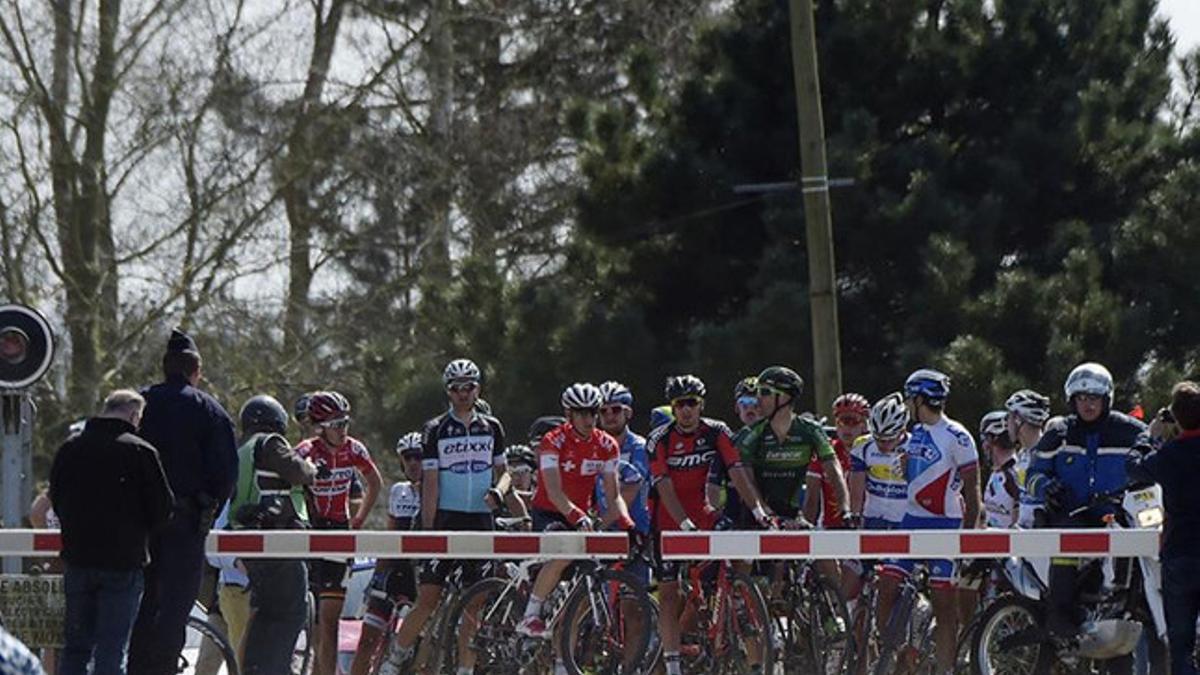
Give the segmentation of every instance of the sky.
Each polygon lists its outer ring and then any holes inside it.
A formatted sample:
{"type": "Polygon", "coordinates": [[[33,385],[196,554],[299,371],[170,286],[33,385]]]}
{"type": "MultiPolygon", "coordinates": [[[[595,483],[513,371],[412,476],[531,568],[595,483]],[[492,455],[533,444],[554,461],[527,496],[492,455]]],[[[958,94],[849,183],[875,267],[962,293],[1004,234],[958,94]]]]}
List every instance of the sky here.
{"type": "Polygon", "coordinates": [[[1195,47],[1200,45],[1200,0],[1160,0],[1159,9],[1162,14],[1169,19],[1173,31],[1176,37],[1178,50],[1181,54],[1195,47]]]}

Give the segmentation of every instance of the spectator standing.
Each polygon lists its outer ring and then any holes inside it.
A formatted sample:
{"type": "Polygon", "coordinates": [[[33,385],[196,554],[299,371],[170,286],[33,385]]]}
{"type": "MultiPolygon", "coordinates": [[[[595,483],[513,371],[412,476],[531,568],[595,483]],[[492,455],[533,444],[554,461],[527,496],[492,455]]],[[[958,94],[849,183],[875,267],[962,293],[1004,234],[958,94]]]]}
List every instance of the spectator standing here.
{"type": "Polygon", "coordinates": [[[172,331],[162,362],[164,381],[144,390],[146,405],[140,435],[158,450],[165,474],[177,500],[170,524],[150,539],[151,562],[146,569],[145,591],[130,645],[130,670],[141,675],[175,675],[184,641],[186,621],[199,589],[205,563],[204,540],[218,511],[231,493],[238,472],[234,428],[230,416],[214,398],[198,389],[203,361],[192,337],[177,329],[172,331]]]}
{"type": "Polygon", "coordinates": [[[59,671],[63,675],[87,674],[89,661],[95,659],[94,675],[124,674],[130,636],[143,591],[143,569],[150,560],[148,541],[151,533],[164,527],[172,511],[173,497],[155,448],[135,434],[145,403],[142,396],[130,390],[118,390],[109,395],[99,416],[88,421],[83,433],[66,441],[57,452],[51,471],[51,498],[61,521],[66,596],[65,643],[59,671]]]}
{"type": "Polygon", "coordinates": [[[1162,486],[1166,516],[1161,554],[1163,573],[1163,593],[1172,671],[1175,675],[1195,675],[1197,671],[1192,660],[1196,639],[1196,624],[1200,609],[1200,493],[1195,488],[1195,477],[1200,474],[1200,383],[1185,381],[1174,386],[1169,410],[1179,429],[1178,435],[1156,451],[1144,456],[1131,456],[1126,470],[1131,481],[1157,482],[1162,486]]]}

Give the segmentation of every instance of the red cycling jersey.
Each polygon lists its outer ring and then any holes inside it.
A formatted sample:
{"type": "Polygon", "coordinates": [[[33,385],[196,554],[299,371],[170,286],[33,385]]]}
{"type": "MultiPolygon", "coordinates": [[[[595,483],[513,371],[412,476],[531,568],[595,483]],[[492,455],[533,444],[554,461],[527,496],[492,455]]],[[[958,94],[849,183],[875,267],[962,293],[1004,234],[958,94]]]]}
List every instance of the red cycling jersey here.
{"type": "MultiPolygon", "coordinates": [[[[832,485],[824,479],[824,471],[822,461],[814,454],[807,473],[821,480],[822,500],[821,526],[827,529],[842,527],[844,523],[832,485]]],[[[849,450],[840,439],[836,438],[831,443],[842,470],[844,481],[850,470],[850,457],[849,450]]]]}
{"type": "Polygon", "coordinates": [[[550,499],[542,473],[546,468],[558,468],[563,492],[574,505],[585,512],[591,508],[598,475],[616,472],[620,451],[619,445],[613,436],[599,429],[594,429],[588,437],[581,437],[568,422],[544,434],[538,449],[539,464],[537,488],[532,502],[533,508],[558,513],[558,509],[550,499]]]}
{"type": "Polygon", "coordinates": [[[296,448],[297,454],[310,460],[317,466],[319,474],[324,474],[322,466],[328,468],[330,474],[323,478],[318,477],[307,489],[310,496],[310,516],[316,523],[322,520],[346,525],[350,520],[349,501],[355,470],[366,474],[376,471],[375,466],[365,445],[356,439],[348,437],[340,447],[333,449],[318,436],[302,441],[296,448]]]}
{"type": "MultiPolygon", "coordinates": [[[[674,423],[656,428],[646,440],[652,478],[655,484],[664,478],[670,478],[675,492],[689,519],[700,528],[710,529],[712,517],[705,513],[705,485],[714,456],[720,456],[727,468],[740,464],[740,456],[733,442],[730,429],[722,422],[702,417],[697,429],[689,433],[680,432],[674,423]]],[[[654,526],[657,531],[679,530],[679,524],[672,518],[662,501],[658,498],[654,516],[654,526]]]]}

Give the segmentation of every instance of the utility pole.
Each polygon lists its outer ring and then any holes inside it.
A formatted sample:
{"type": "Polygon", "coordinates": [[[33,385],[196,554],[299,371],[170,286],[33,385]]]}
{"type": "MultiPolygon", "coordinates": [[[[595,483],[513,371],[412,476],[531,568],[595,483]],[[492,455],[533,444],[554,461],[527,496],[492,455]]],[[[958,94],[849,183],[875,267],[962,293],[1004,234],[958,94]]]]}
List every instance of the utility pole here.
{"type": "Polygon", "coordinates": [[[791,44],[800,141],[801,179],[805,214],[813,352],[815,411],[823,411],[841,391],[841,371],[834,254],[823,122],[819,81],[813,7],[812,0],[790,0],[791,44]]]}

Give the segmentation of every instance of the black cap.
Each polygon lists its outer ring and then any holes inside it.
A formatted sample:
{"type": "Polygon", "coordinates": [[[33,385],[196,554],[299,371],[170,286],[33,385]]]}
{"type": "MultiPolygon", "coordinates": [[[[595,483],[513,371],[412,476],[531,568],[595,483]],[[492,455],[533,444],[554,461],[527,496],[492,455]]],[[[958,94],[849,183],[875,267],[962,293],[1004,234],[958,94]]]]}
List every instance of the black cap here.
{"type": "Polygon", "coordinates": [[[199,351],[193,339],[179,328],[173,328],[167,344],[167,353],[191,353],[199,356],[199,351]]]}

